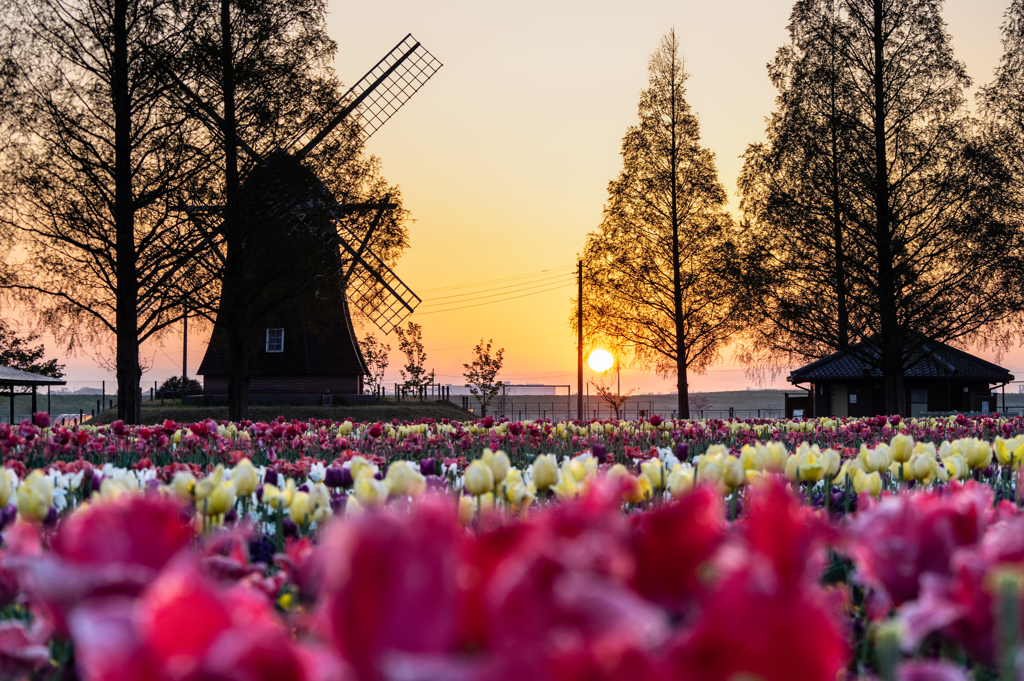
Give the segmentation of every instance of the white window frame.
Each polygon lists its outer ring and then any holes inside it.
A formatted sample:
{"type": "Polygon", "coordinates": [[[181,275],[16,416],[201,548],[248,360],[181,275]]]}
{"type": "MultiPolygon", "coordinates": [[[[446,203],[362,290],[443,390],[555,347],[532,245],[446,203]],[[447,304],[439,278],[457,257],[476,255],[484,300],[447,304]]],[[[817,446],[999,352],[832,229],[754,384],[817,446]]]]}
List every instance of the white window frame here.
{"type": "Polygon", "coordinates": [[[266,336],[265,351],[268,353],[283,353],[284,349],[284,328],[277,327],[279,328],[268,328],[266,332],[266,336]],[[271,349],[271,332],[280,332],[280,346],[276,349],[271,349]]]}

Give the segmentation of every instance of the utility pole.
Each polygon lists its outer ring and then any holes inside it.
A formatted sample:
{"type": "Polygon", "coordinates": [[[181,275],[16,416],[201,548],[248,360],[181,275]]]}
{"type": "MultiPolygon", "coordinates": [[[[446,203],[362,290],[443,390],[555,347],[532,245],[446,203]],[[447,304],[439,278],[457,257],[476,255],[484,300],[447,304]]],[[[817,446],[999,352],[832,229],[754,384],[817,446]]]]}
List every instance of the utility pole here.
{"type": "Polygon", "coordinates": [[[578,303],[577,318],[578,336],[577,340],[578,358],[578,420],[583,420],[583,262],[581,258],[578,262],[578,303]]]}
{"type": "Polygon", "coordinates": [[[184,403],[186,393],[187,375],[187,342],[188,326],[187,322],[188,316],[186,308],[183,320],[183,352],[182,375],[182,399],[184,403]]]}

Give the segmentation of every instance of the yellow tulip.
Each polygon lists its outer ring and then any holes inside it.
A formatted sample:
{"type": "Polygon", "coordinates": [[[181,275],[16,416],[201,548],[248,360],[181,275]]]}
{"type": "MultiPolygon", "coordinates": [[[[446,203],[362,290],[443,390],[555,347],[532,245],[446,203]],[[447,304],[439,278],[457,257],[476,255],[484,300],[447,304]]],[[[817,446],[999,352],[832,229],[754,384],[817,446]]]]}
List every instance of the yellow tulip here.
{"type": "Polygon", "coordinates": [[[370,475],[362,475],[355,481],[353,489],[354,494],[360,503],[362,507],[369,509],[381,506],[385,503],[389,495],[387,486],[383,482],[378,480],[370,475]]]}
{"type": "Polygon", "coordinates": [[[780,442],[772,442],[764,446],[764,469],[777,473],[783,473],[785,469],[788,457],[788,453],[784,444],[780,442]]]}
{"type": "Polygon", "coordinates": [[[492,452],[489,448],[484,450],[481,460],[490,468],[493,474],[493,479],[495,483],[500,483],[505,477],[512,466],[507,454],[503,451],[492,452]]]}
{"type": "Polygon", "coordinates": [[[196,483],[194,490],[194,496],[196,500],[201,500],[206,498],[220,483],[223,477],[224,469],[222,465],[218,465],[215,469],[212,475],[196,483]]]}
{"type": "Polygon", "coordinates": [[[366,476],[373,477],[377,471],[377,467],[370,463],[364,458],[360,456],[354,456],[350,462],[350,470],[353,480],[366,476]]]}
{"type": "Polygon", "coordinates": [[[494,487],[494,476],[490,467],[479,459],[472,462],[466,469],[465,474],[464,487],[469,494],[476,496],[492,491],[494,487]]]}
{"type": "Polygon", "coordinates": [[[862,470],[858,470],[853,480],[853,485],[854,489],[858,494],[867,493],[876,498],[880,496],[882,485],[881,475],[876,470],[875,472],[867,473],[862,470]]]}
{"type": "Polygon", "coordinates": [[[193,499],[196,483],[196,479],[190,472],[184,471],[180,471],[174,474],[171,485],[176,497],[182,501],[191,502],[193,499]]]}
{"type": "Polygon", "coordinates": [[[313,485],[309,493],[309,503],[314,510],[314,514],[321,510],[326,510],[329,515],[331,511],[330,500],[330,492],[326,485],[321,482],[313,485]]]}
{"type": "Polygon", "coordinates": [[[53,503],[53,486],[50,480],[38,470],[34,470],[29,474],[18,488],[16,493],[18,512],[21,519],[33,522],[41,522],[46,518],[53,503]]]}
{"type": "Polygon", "coordinates": [[[395,461],[390,465],[383,481],[388,490],[389,494],[393,497],[404,496],[407,492],[411,477],[411,468],[403,461],[395,461]]]}
{"type": "Polygon", "coordinates": [[[890,455],[890,449],[883,445],[877,445],[874,449],[870,449],[862,443],[857,459],[863,469],[867,472],[872,472],[888,470],[892,462],[890,455]]]}
{"type": "Polygon", "coordinates": [[[17,477],[15,472],[4,467],[0,468],[0,509],[6,508],[15,492],[17,484],[17,477]]]}
{"type": "Polygon", "coordinates": [[[535,492],[525,485],[520,484],[513,491],[510,505],[513,511],[518,514],[522,514],[531,506],[535,499],[535,492]]]}
{"type": "Polygon", "coordinates": [[[279,489],[278,487],[272,484],[264,484],[263,502],[276,509],[283,509],[288,507],[291,503],[295,490],[295,484],[293,479],[287,479],[284,488],[279,489]]]}
{"type": "Polygon", "coordinates": [[[307,492],[297,491],[294,495],[288,510],[291,520],[300,526],[308,525],[311,521],[312,512],[313,508],[310,502],[310,496],[307,492]]]}
{"type": "Polygon", "coordinates": [[[962,455],[956,454],[943,459],[942,463],[950,479],[963,480],[968,478],[970,473],[970,468],[962,455]]]}
{"type": "Polygon", "coordinates": [[[986,441],[975,438],[964,438],[964,458],[967,465],[973,469],[983,469],[991,465],[993,457],[992,446],[986,441]]]}
{"type": "Polygon", "coordinates": [[[914,451],[914,440],[909,436],[901,433],[896,435],[891,439],[889,448],[892,461],[899,462],[908,462],[914,451]]]}
{"type": "Polygon", "coordinates": [[[690,464],[680,464],[674,465],[668,477],[667,484],[668,491],[675,498],[679,498],[693,490],[694,482],[694,471],[690,464]]]}
{"type": "Polygon", "coordinates": [[[221,515],[226,513],[233,507],[235,500],[235,491],[233,486],[229,480],[228,482],[222,482],[216,486],[202,502],[197,502],[197,507],[207,515],[221,515]]]}
{"type": "Polygon", "coordinates": [[[468,526],[472,523],[475,516],[475,508],[472,497],[463,495],[459,497],[457,513],[459,523],[463,526],[468,526]]]}
{"type": "Polygon", "coordinates": [[[426,479],[422,474],[417,471],[413,471],[410,476],[405,492],[407,496],[415,499],[420,497],[426,492],[426,479]]]}
{"type": "Polygon", "coordinates": [[[580,488],[574,477],[568,471],[568,466],[565,466],[558,477],[558,483],[551,488],[559,499],[571,499],[579,496],[580,488]]]}
{"type": "Polygon", "coordinates": [[[243,498],[248,497],[254,493],[258,484],[258,475],[256,470],[251,461],[247,458],[243,458],[233,469],[231,475],[231,481],[237,494],[243,498]]]}
{"type": "Polygon", "coordinates": [[[558,464],[552,454],[538,456],[535,460],[532,466],[532,479],[536,489],[540,491],[545,490],[557,484],[558,472],[558,464]]]}
{"type": "Polygon", "coordinates": [[[1015,438],[1007,440],[997,436],[993,443],[997,460],[1003,465],[1011,465],[1015,467],[1019,466],[1024,455],[1024,436],[1019,436],[1015,438]]]}
{"type": "Polygon", "coordinates": [[[653,459],[642,462],[640,466],[641,470],[641,477],[645,478],[653,490],[660,490],[665,488],[666,483],[664,467],[660,459],[653,459]]]}

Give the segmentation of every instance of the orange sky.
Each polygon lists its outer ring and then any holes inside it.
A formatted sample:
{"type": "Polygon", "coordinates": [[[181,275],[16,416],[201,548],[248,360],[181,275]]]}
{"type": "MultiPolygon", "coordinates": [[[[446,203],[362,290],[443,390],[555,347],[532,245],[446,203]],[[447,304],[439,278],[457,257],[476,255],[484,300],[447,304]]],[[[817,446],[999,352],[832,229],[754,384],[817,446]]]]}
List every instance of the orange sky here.
{"type": "MultiPolygon", "coordinates": [[[[588,232],[599,224],[608,181],[620,171],[619,142],[635,118],[639,91],[646,86],[646,63],[662,34],[674,25],[689,72],[688,100],[701,119],[703,142],[716,153],[720,177],[730,195],[730,210],[736,211],[735,181],[745,145],[763,139],[764,119],[772,111],[774,94],[764,66],[785,41],[790,0],[636,0],[632,2],[523,0],[513,3],[417,0],[347,3],[331,0],[330,31],[339,44],[336,68],[346,84],[354,82],[409,31],[446,66],[368,142],[369,151],[383,158],[385,177],[401,186],[406,207],[412,211],[411,246],[396,270],[425,303],[413,319],[423,325],[429,367],[435,369],[440,383],[462,383],[462,365],[481,336],[505,348],[505,381],[575,385],[575,340],[567,324],[575,261],[588,232]],[[446,296],[506,285],[501,283],[442,291],[438,289],[542,272],[564,276],[540,282],[566,286],[509,301],[446,312],[446,296]]],[[[988,81],[1001,53],[999,26],[1008,0],[947,0],[945,14],[957,53],[977,83],[988,81]]],[[[726,355],[725,361],[690,381],[693,390],[741,389],[753,384],[726,355]]],[[[145,351],[156,363],[143,378],[144,386],[180,371],[181,335],[145,351]]],[[[673,390],[673,382],[627,368],[622,386],[655,392],[673,390]]],[[[71,380],[99,380],[102,374],[87,356],[67,358],[71,380]]],[[[206,338],[190,337],[190,375],[200,363],[206,338]]],[[[1024,351],[1004,357],[1003,365],[1024,379],[1024,351]]],[[[394,352],[387,380],[396,381],[400,357],[394,352]]]]}

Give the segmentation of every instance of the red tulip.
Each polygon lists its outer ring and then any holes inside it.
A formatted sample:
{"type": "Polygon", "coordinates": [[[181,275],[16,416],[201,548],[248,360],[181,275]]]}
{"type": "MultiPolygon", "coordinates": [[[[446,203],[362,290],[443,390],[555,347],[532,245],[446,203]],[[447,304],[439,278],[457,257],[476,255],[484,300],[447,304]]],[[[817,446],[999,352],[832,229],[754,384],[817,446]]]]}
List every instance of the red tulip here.
{"type": "Polygon", "coordinates": [[[633,587],[645,597],[676,610],[682,609],[701,589],[701,569],[709,560],[724,538],[723,513],[720,497],[708,486],[700,486],[693,493],[670,505],[635,516],[633,537],[633,552],[636,563],[636,571],[632,581],[633,587]]]}

